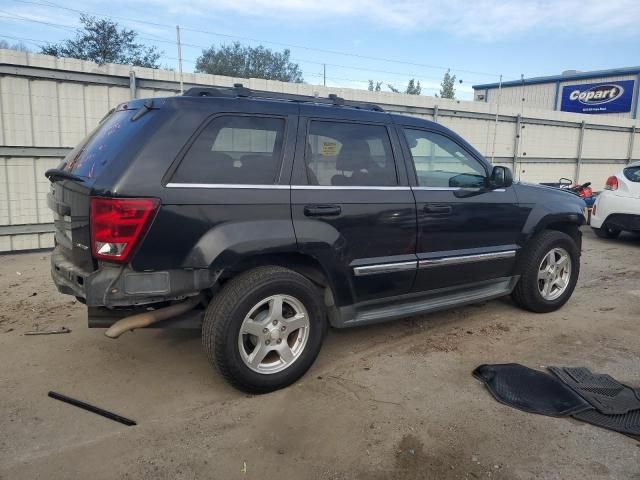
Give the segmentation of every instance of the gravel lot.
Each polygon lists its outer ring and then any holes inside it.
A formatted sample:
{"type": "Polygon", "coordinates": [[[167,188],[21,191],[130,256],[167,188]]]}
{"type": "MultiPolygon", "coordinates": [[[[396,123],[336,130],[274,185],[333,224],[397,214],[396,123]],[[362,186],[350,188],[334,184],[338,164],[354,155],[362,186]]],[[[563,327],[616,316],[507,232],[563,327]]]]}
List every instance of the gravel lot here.
{"type": "Polygon", "coordinates": [[[522,312],[505,299],[373,327],[330,332],[317,362],[302,380],[286,390],[262,396],[249,396],[232,389],[208,366],[197,332],[150,330],[132,332],[114,341],[87,327],[84,307],[56,291],[50,279],[47,253],[0,256],[0,479],[207,478],[234,479],[445,479],[452,478],[537,479],[640,479],[640,443],[628,437],[565,418],[551,418],[526,413],[498,404],[470,373],[480,363],[517,362],[536,368],[547,365],[585,366],[640,387],[640,237],[624,236],[616,241],[599,240],[586,228],[581,278],[572,299],[561,311],[545,315],[522,312]],[[97,404],[139,421],[138,427],[127,427],[46,397],[50,389],[97,404]],[[67,335],[23,336],[37,325],[41,328],[66,326],[73,331],[67,335]]]}

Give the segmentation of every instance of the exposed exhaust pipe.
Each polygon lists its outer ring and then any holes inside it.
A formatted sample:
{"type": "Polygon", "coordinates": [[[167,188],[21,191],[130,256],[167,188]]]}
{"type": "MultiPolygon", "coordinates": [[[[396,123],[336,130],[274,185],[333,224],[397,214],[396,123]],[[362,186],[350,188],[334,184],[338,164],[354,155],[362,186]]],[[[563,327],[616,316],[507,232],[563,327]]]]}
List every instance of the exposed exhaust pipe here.
{"type": "Polygon", "coordinates": [[[187,312],[199,304],[202,299],[201,294],[188,299],[181,303],[168,306],[160,309],[137,314],[120,319],[109,328],[104,334],[110,338],[117,338],[127,331],[131,331],[137,329],[147,327],[153,324],[179,315],[187,312]]]}

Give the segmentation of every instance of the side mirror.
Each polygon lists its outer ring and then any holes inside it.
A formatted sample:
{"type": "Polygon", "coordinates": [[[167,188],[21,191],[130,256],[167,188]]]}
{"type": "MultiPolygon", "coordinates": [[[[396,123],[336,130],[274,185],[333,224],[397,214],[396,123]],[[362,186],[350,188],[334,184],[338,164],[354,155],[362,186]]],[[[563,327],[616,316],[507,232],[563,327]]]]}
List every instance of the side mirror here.
{"type": "Polygon", "coordinates": [[[489,188],[493,189],[504,188],[510,187],[513,183],[513,178],[511,170],[509,168],[502,166],[495,166],[492,171],[489,180],[489,188]]]}

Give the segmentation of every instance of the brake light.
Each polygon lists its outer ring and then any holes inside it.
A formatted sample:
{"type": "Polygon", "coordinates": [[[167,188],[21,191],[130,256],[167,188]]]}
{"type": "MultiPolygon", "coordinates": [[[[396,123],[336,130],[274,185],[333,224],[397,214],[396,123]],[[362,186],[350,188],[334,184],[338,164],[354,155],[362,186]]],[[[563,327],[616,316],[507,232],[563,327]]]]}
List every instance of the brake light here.
{"type": "Polygon", "coordinates": [[[610,176],[607,180],[605,185],[605,189],[608,190],[617,190],[619,186],[618,179],[616,176],[610,176]]]}
{"type": "Polygon", "coordinates": [[[93,197],[90,202],[90,222],[92,255],[97,259],[121,263],[128,262],[134,248],[146,232],[157,211],[160,203],[158,199],[150,198],[103,198],[93,197]]]}

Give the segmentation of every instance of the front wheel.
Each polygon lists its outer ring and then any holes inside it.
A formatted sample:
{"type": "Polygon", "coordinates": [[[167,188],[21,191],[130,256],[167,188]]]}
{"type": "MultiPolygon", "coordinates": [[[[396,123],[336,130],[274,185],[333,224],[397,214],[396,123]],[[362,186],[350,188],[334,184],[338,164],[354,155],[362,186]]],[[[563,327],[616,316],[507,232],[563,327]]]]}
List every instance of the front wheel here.
{"type": "Polygon", "coordinates": [[[326,321],[319,288],[305,277],[289,269],[273,266],[256,268],[230,280],[209,304],[203,321],[202,340],[209,360],[230,383],[241,390],[251,393],[265,393],[285,387],[299,379],[310,367],[318,354],[326,329],[326,321]]]}
{"type": "Polygon", "coordinates": [[[579,274],[580,267],[578,247],[572,238],[563,232],[548,230],[542,232],[530,240],[530,247],[523,252],[521,277],[512,294],[514,301],[521,307],[534,312],[543,313],[559,309],[568,301],[576,285],[579,274]]]}

